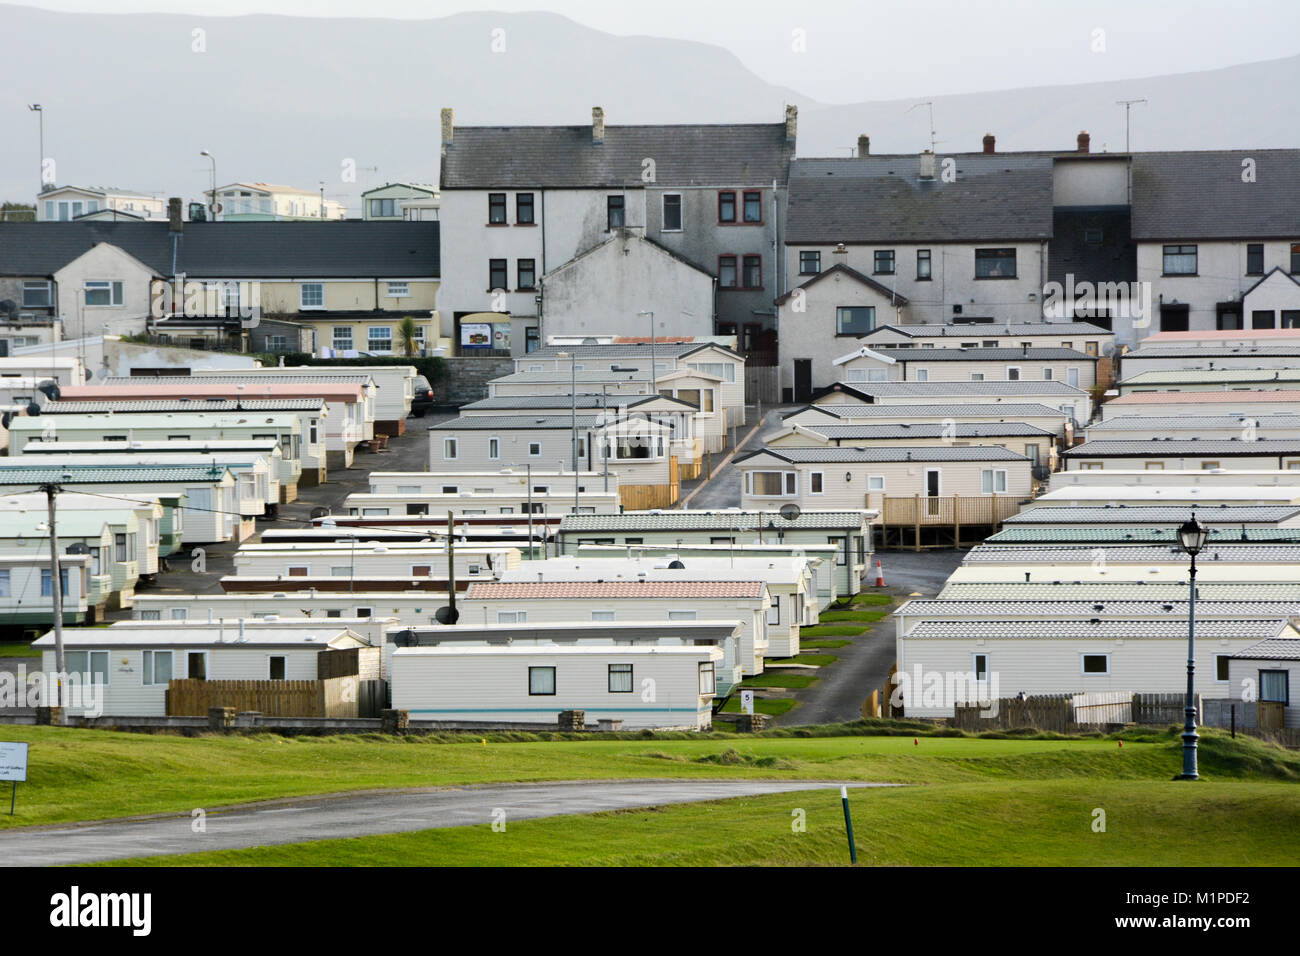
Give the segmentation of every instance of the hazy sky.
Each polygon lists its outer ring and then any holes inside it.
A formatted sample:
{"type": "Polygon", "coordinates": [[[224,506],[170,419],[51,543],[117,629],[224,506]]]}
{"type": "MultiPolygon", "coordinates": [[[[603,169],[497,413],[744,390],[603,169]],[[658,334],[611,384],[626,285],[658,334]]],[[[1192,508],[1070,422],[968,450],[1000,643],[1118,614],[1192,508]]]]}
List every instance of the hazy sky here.
{"type": "Polygon", "coordinates": [[[39,0],[25,5],[55,10],[112,13],[156,12],[225,15],[268,13],[303,16],[434,18],[465,11],[550,11],[594,28],[621,35],[644,34],[705,42],[727,48],[760,77],[828,103],[837,103],[1128,78],[1202,70],[1293,55],[1300,51],[1300,2],[1289,0],[866,0],[651,0],[502,0],[480,5],[447,0],[39,0]]]}

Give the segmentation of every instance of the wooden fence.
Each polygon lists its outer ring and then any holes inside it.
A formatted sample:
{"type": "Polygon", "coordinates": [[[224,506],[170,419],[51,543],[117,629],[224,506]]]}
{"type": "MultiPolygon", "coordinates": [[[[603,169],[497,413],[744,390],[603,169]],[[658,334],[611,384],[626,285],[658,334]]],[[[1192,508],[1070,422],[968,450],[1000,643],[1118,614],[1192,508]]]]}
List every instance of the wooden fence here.
{"type": "Polygon", "coordinates": [[[885,546],[940,547],[961,546],[963,529],[971,533],[972,544],[981,540],[992,530],[996,530],[1006,518],[1019,512],[1024,499],[1019,496],[994,494],[973,496],[925,496],[921,495],[903,496],[867,493],[864,507],[880,511],[880,522],[885,546]],[[927,530],[935,532],[929,539],[923,540],[922,532],[927,530]],[[909,529],[912,533],[910,540],[904,541],[909,529]]]}
{"type": "Polygon", "coordinates": [[[1132,712],[1133,694],[1126,692],[1093,692],[1074,695],[1071,699],[1075,724],[1109,724],[1128,723],[1132,721],[1132,712]]]}
{"type": "Polygon", "coordinates": [[[963,730],[974,732],[996,729],[1028,728],[1064,733],[1071,729],[1073,709],[1070,695],[1018,698],[1004,698],[985,704],[957,705],[954,709],[953,725],[963,730]]]}
{"type": "Polygon", "coordinates": [[[206,716],[212,707],[230,707],[242,712],[252,711],[275,717],[358,717],[358,679],[352,676],[315,681],[174,679],[170,682],[166,697],[166,716],[206,716]]]}
{"type": "Polygon", "coordinates": [[[619,489],[619,501],[624,510],[645,510],[670,508],[678,499],[680,492],[680,480],[678,464],[676,457],[669,457],[669,483],[665,485],[624,485],[620,483],[619,489]]]}
{"type": "MultiPolygon", "coordinates": [[[[1126,692],[1095,692],[1078,694],[1049,695],[998,699],[995,707],[990,704],[956,705],[951,724],[963,730],[977,732],[986,730],[1028,728],[1066,733],[1130,723],[1163,725],[1183,723],[1185,698],[1182,694],[1142,694],[1126,692]]],[[[1194,703],[1200,714],[1201,700],[1198,694],[1194,703]]]]}
{"type": "Polygon", "coordinates": [[[744,393],[744,401],[746,405],[755,405],[761,402],[766,405],[775,405],[781,403],[781,390],[780,367],[776,365],[753,365],[747,362],[744,371],[745,388],[744,393]]]}
{"type": "MultiPolygon", "coordinates": [[[[1139,724],[1154,725],[1181,724],[1185,721],[1186,697],[1185,693],[1134,693],[1132,705],[1132,721],[1139,724]]],[[[1194,704],[1200,723],[1200,716],[1203,712],[1201,698],[1199,694],[1194,697],[1194,704]]]]}

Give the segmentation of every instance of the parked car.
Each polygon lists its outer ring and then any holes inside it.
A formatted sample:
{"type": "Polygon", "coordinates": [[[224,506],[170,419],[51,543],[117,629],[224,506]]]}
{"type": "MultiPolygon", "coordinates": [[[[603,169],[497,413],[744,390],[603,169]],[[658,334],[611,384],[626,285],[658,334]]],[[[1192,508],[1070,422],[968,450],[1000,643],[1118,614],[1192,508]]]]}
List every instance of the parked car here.
{"type": "Polygon", "coordinates": [[[423,376],[417,376],[414,383],[414,391],[411,409],[412,413],[415,417],[423,417],[434,406],[434,392],[427,378],[423,376]]]}

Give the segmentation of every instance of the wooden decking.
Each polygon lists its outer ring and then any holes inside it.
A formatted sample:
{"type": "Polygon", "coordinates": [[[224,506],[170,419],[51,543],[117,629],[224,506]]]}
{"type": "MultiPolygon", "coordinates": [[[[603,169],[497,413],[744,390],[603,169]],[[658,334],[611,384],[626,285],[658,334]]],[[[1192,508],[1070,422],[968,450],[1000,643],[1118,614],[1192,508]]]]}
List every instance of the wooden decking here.
{"type": "Polygon", "coordinates": [[[915,549],[961,547],[977,543],[999,529],[1006,518],[1019,512],[1025,498],[1011,495],[949,496],[896,496],[868,493],[864,507],[880,511],[879,524],[882,534],[881,547],[911,547],[915,549]]]}

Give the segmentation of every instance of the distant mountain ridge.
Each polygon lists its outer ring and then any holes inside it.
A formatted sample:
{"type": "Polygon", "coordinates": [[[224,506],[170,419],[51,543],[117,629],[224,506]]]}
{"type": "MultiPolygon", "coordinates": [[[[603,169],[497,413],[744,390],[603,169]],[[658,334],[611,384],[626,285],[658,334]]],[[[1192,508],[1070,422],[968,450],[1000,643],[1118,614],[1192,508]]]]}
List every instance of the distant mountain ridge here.
{"type": "MultiPolygon", "coordinates": [[[[317,19],[274,16],[214,17],[162,14],[72,14],[1,5],[0,35],[9,38],[0,107],[10,119],[0,160],[0,199],[30,201],[38,184],[37,118],[25,105],[37,101],[45,107],[45,155],[54,159],[59,183],[111,185],[197,200],[212,174],[202,148],[216,155],[218,181],[255,180],[324,189],[358,215],[360,190],[392,181],[437,182],[440,106],[454,107],[457,125],[583,124],[600,104],[610,124],[780,122],[786,102],[800,106],[798,155],[846,156],[861,132],[870,136],[872,152],[912,152],[930,145],[916,114],[905,114],[916,99],[829,106],[761,79],[722,47],[672,39],[612,36],[549,13],[467,13],[435,20],[317,19]]],[[[938,151],[978,151],[983,133],[995,133],[998,148],[1073,148],[1078,130],[1090,130],[1093,150],[1123,150],[1123,113],[1114,100],[1144,95],[1150,102],[1132,112],[1135,149],[1300,146],[1296,114],[1259,92],[1300,87],[1300,56],[1211,71],[1133,80],[935,97],[938,151]]]]}

